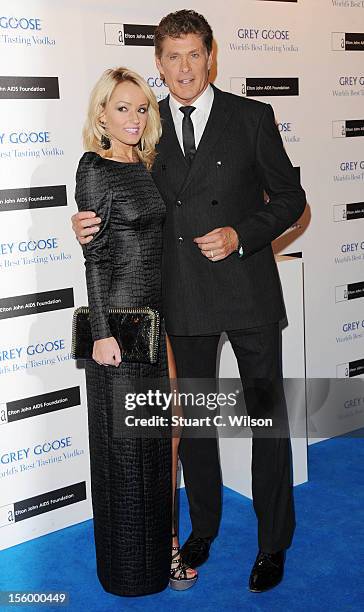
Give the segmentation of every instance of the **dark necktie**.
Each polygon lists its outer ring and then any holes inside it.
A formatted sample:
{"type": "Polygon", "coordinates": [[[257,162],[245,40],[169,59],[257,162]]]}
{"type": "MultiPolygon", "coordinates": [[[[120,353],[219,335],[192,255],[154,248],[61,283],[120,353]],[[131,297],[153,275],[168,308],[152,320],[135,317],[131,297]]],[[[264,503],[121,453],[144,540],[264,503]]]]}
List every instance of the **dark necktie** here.
{"type": "Polygon", "coordinates": [[[179,110],[183,113],[184,117],[183,116],[182,126],[183,146],[186,159],[190,165],[196,152],[195,140],[194,135],[194,129],[191,117],[192,112],[196,109],[192,106],[182,106],[179,110]]]}

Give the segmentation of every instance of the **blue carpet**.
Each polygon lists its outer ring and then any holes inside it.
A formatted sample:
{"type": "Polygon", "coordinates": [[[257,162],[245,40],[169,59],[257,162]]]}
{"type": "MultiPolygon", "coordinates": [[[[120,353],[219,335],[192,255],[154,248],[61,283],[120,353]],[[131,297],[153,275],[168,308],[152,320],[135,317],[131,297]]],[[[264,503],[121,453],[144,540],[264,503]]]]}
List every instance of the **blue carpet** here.
{"type": "MultiPolygon", "coordinates": [[[[256,554],[256,522],[250,501],[228,489],[224,489],[224,513],[219,537],[213,544],[210,561],[201,568],[198,583],[189,591],[180,594],[169,589],[159,594],[141,598],[120,598],[105,593],[96,578],[91,520],[80,524],[14,547],[0,553],[0,590],[67,590],[70,595],[70,604],[62,609],[69,611],[106,612],[120,610],[157,610],[161,612],[179,612],[195,608],[198,612],[232,610],[279,612],[327,610],[340,612],[364,610],[363,481],[364,449],[363,439],[342,437],[319,443],[309,448],[310,482],[295,488],[297,527],[293,545],[287,554],[285,579],[277,588],[266,593],[252,594],[247,589],[247,579],[256,554]]],[[[181,523],[182,535],[188,535],[189,527],[186,517],[186,499],[184,491],[181,495],[181,523]]],[[[24,609],[58,611],[63,607],[28,606],[24,609]]]]}

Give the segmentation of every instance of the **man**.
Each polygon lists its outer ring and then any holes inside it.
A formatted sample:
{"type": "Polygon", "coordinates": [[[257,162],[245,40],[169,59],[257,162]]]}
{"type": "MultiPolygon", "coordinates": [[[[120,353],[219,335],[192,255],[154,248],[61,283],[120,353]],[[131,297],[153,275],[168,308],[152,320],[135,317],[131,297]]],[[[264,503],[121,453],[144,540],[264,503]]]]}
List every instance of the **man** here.
{"type": "MultiPolygon", "coordinates": [[[[283,147],[270,105],[222,92],[209,83],[209,70],[212,64],[212,30],[204,17],[191,10],[182,10],[164,17],[155,31],[156,64],[171,93],[160,103],[163,131],[153,175],[167,208],[164,238],[163,293],[166,326],[175,355],[178,377],[215,379],[217,349],[221,332],[226,331],[236,356],[249,412],[253,410],[249,385],[256,379],[281,380],[280,338],[279,323],[285,314],[278,273],[270,243],[299,218],[305,207],[305,195],[283,147]],[[269,197],[269,204],[264,200],[264,191],[269,197]]],[[[249,590],[259,593],[275,586],[282,580],[286,547],[290,546],[295,523],[292,491],[289,441],[287,437],[271,438],[253,438],[252,479],[254,509],[258,519],[259,551],[249,579],[249,590]]],[[[216,438],[183,438],[179,446],[193,531],[181,551],[184,560],[192,567],[200,566],[208,557],[210,545],[218,530],[221,510],[221,481],[216,438]]],[[[73,217],[74,227],[81,242],[89,241],[95,231],[93,214],[79,213],[73,217]]]]}

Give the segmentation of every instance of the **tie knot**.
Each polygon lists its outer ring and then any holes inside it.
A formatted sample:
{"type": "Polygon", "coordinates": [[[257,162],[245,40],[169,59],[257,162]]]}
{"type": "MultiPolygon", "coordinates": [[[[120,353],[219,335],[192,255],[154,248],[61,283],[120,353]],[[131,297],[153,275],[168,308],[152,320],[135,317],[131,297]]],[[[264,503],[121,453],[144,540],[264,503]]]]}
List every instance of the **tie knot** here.
{"type": "Polygon", "coordinates": [[[185,117],[190,117],[193,112],[196,108],[197,107],[191,106],[182,106],[178,109],[184,114],[185,117]]]}

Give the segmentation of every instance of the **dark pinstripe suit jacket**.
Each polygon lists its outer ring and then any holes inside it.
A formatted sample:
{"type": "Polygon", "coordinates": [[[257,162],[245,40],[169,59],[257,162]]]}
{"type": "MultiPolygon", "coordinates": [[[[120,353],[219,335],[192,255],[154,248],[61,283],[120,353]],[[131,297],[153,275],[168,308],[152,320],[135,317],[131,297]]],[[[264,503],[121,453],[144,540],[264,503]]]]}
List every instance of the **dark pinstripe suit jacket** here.
{"type": "Polygon", "coordinates": [[[278,272],[270,243],[296,221],[302,213],[306,204],[305,194],[283,146],[271,106],[264,103],[223,92],[214,87],[214,100],[208,121],[191,168],[187,164],[177,138],[167,98],[160,103],[163,131],[153,172],[154,179],[168,209],[164,229],[163,274],[163,301],[168,333],[180,335],[194,335],[214,333],[230,329],[241,329],[263,325],[280,320],[285,313],[278,272]],[[240,259],[236,252],[220,262],[212,262],[202,255],[193,239],[221,226],[233,226],[240,234],[244,247],[244,256],[240,259]],[[266,204],[264,200],[264,190],[271,200],[266,204]]]}

